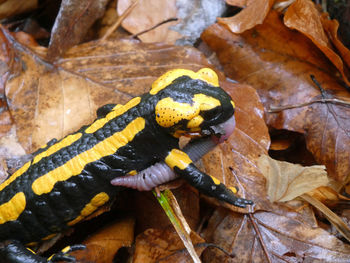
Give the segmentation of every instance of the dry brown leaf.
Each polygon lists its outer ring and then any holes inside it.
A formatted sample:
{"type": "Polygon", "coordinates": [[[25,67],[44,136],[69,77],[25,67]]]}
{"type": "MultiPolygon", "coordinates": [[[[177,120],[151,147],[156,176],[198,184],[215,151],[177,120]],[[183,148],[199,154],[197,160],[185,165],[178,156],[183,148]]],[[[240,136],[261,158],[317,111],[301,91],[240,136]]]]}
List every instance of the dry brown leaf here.
{"type": "Polygon", "coordinates": [[[311,41],[299,33],[288,29],[283,25],[277,13],[272,10],[265,20],[264,24],[240,35],[234,34],[218,24],[209,27],[202,36],[204,40],[216,53],[227,75],[241,82],[246,82],[256,88],[265,107],[269,109],[273,106],[280,106],[306,103],[306,106],[268,114],[266,119],[268,124],[277,129],[284,129],[304,133],[306,137],[307,147],[318,162],[325,165],[330,176],[340,181],[346,180],[350,173],[350,138],[348,128],[350,124],[350,108],[345,105],[329,103],[307,103],[314,100],[321,100],[323,95],[327,99],[336,98],[350,102],[350,98],[348,93],[338,82],[331,64],[326,61],[322,53],[315,48],[311,41]],[[312,81],[310,77],[311,73],[326,91],[322,96],[318,87],[312,81]]]}
{"type": "Polygon", "coordinates": [[[108,0],[63,0],[61,4],[60,10],[52,29],[49,47],[47,54],[48,61],[53,61],[54,59],[63,55],[67,49],[81,42],[89,28],[96,20],[102,16],[105,10],[108,0]]]}
{"type": "MultiPolygon", "coordinates": [[[[137,233],[142,232],[150,228],[164,229],[167,228],[172,227],[171,223],[158,202],[154,197],[154,195],[150,192],[136,192],[135,195],[135,211],[137,211],[136,219],[137,221],[137,233]]],[[[185,184],[181,187],[176,189],[171,190],[174,194],[184,216],[191,229],[196,229],[201,219],[200,216],[200,208],[198,191],[193,188],[187,184],[185,184]]]]}
{"type": "Polygon", "coordinates": [[[141,44],[136,41],[114,41],[92,42],[71,48],[62,59],[58,60],[53,64],[48,63],[30,49],[17,42],[7,31],[3,31],[6,36],[5,42],[16,60],[10,60],[9,63],[12,70],[11,77],[6,83],[6,94],[11,112],[16,124],[17,133],[20,142],[27,151],[32,151],[53,138],[61,138],[68,133],[76,131],[82,125],[91,122],[95,117],[95,112],[98,107],[107,103],[124,103],[134,96],[142,94],[148,91],[152,82],[163,73],[170,69],[177,68],[189,68],[195,70],[208,65],[201,53],[192,48],[177,47],[159,44],[141,44]]]}
{"type": "MultiPolygon", "coordinates": [[[[270,204],[267,200],[265,184],[265,179],[256,166],[257,158],[262,154],[266,154],[269,147],[270,141],[267,128],[263,118],[264,114],[262,106],[256,93],[250,86],[225,82],[220,82],[221,86],[231,95],[236,104],[236,110],[235,114],[236,120],[236,127],[234,132],[228,141],[217,147],[203,158],[203,163],[205,170],[208,174],[213,175],[219,179],[225,184],[231,186],[236,186],[239,190],[238,195],[247,199],[253,200],[255,204],[252,210],[257,209],[269,209],[270,204]]],[[[231,207],[235,212],[239,209],[236,207],[231,207]]]]}
{"type": "Polygon", "coordinates": [[[258,166],[262,173],[267,178],[267,191],[271,202],[280,201],[280,202],[289,201],[305,193],[322,186],[326,186],[329,181],[325,170],[325,166],[316,165],[308,167],[304,167],[300,165],[275,160],[266,155],[262,155],[258,161],[258,166]]]}
{"type": "Polygon", "coordinates": [[[38,5],[38,0],[3,0],[5,1],[1,1],[0,8],[0,19],[8,18],[9,17],[27,12],[34,10],[38,5]]]}
{"type": "Polygon", "coordinates": [[[343,62],[336,52],[332,48],[330,42],[327,37],[324,31],[321,20],[321,16],[316,7],[314,3],[310,0],[296,0],[287,10],[284,17],[284,24],[291,29],[295,29],[304,34],[313,41],[313,42],[329,59],[335,66],[338,69],[347,85],[350,85],[350,83],[346,74],[347,70],[344,66],[343,62]]]}
{"type": "Polygon", "coordinates": [[[92,234],[92,236],[86,239],[83,243],[86,247],[86,249],[76,251],[71,253],[77,260],[79,262],[87,262],[102,263],[113,262],[113,259],[117,251],[122,247],[129,247],[132,245],[134,238],[134,228],[135,220],[131,218],[127,218],[116,222],[109,226],[103,228],[96,233],[92,234]]]}
{"type": "Polygon", "coordinates": [[[226,18],[218,18],[218,22],[223,25],[229,28],[232,32],[237,33],[241,33],[252,28],[257,25],[263,23],[266,16],[270,10],[275,0],[258,0],[260,1],[252,0],[247,0],[246,6],[241,12],[236,15],[232,17],[226,18]]]}
{"type": "MultiPolygon", "coordinates": [[[[208,227],[202,234],[208,242],[212,242],[235,254],[235,258],[229,261],[242,263],[249,262],[322,262],[348,262],[350,255],[350,245],[344,243],[321,228],[312,226],[300,218],[296,213],[281,206],[274,206],[274,211],[270,212],[260,211],[250,215],[243,216],[233,212],[229,213],[223,208],[216,210],[209,222],[208,227]]],[[[227,262],[227,256],[218,250],[211,249],[204,252],[203,258],[203,262],[220,263],[227,262]]]]}
{"type": "Polygon", "coordinates": [[[226,0],[226,3],[229,5],[243,7],[247,6],[247,2],[250,0],[226,0]]]}
{"type": "Polygon", "coordinates": [[[339,39],[337,34],[339,25],[338,21],[334,19],[330,20],[327,13],[323,13],[321,17],[321,20],[323,27],[332,43],[337,49],[347,66],[350,67],[350,50],[344,46],[342,42],[339,39]]]}
{"type": "Polygon", "coordinates": [[[315,207],[318,211],[322,212],[329,222],[331,222],[334,227],[339,231],[340,234],[350,242],[350,227],[346,225],[342,219],[325,205],[317,199],[308,194],[304,194],[300,197],[315,207]]]}
{"type": "MultiPolygon", "coordinates": [[[[151,28],[159,23],[164,21],[168,19],[177,17],[176,0],[165,1],[159,0],[156,1],[152,0],[141,0],[138,4],[134,9],[122,23],[122,26],[131,33],[136,34],[151,28]]],[[[139,37],[142,41],[147,43],[152,42],[158,42],[173,43],[182,36],[178,33],[167,28],[178,23],[177,21],[173,21],[162,25],[151,31],[141,35],[139,37]]],[[[117,8],[118,14],[120,15],[136,0],[119,0],[117,8]]]]}
{"type": "MultiPolygon", "coordinates": [[[[135,251],[133,261],[134,263],[153,262],[192,262],[192,261],[188,253],[184,247],[180,239],[176,233],[172,228],[168,228],[164,230],[149,229],[137,236],[136,240],[135,251]]],[[[199,256],[206,247],[206,246],[197,246],[194,244],[202,243],[205,241],[198,235],[192,232],[191,238],[197,252],[199,256]]]]}

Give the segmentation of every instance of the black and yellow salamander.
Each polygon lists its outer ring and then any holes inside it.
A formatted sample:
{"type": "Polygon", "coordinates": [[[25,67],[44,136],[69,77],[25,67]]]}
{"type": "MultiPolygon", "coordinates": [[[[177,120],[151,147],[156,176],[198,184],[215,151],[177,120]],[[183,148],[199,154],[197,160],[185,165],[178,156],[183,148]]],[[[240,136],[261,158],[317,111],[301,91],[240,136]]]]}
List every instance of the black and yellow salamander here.
{"type": "MultiPolygon", "coordinates": [[[[142,190],[149,189],[167,180],[157,178],[139,183],[138,187],[133,184],[133,174],[139,180],[145,177],[143,171],[151,173],[148,167],[156,167],[156,163],[163,162],[178,175],[184,178],[202,193],[243,208],[252,202],[235,196],[236,189],[232,187],[228,188],[217,179],[200,171],[185,151],[179,149],[179,136],[189,136],[195,141],[203,137],[212,139],[217,144],[226,139],[233,131],[235,106],[229,95],[219,87],[218,77],[212,69],[204,68],[196,72],[183,69],[177,69],[167,72],[154,82],[149,93],[134,98],[124,105],[106,105],[97,110],[97,118],[92,124],[83,127],[75,133],[69,135],[58,141],[52,141],[49,145],[33,154],[33,159],[25,164],[0,185],[0,262],[52,262],[62,259],[63,254],[47,259],[33,253],[24,246],[51,239],[87,217],[115,197],[124,186],[134,187],[142,190]],[[117,179],[122,177],[129,178],[125,181],[117,179]]],[[[158,176],[164,176],[163,172],[158,176]]]]}

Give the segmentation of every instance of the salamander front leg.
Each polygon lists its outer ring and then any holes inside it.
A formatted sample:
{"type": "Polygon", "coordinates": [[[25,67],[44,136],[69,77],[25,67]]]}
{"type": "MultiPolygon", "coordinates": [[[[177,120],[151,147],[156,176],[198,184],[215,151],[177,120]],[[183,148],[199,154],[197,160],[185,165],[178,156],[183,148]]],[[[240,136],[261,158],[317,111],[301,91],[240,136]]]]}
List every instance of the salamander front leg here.
{"type": "Polygon", "coordinates": [[[231,190],[229,189],[217,179],[206,174],[202,172],[194,165],[192,161],[186,153],[182,151],[177,149],[173,149],[168,155],[165,159],[166,164],[186,180],[194,187],[204,194],[226,202],[239,207],[246,207],[246,205],[250,205],[254,203],[250,200],[236,197],[233,193],[238,191],[234,188],[231,190]]]}

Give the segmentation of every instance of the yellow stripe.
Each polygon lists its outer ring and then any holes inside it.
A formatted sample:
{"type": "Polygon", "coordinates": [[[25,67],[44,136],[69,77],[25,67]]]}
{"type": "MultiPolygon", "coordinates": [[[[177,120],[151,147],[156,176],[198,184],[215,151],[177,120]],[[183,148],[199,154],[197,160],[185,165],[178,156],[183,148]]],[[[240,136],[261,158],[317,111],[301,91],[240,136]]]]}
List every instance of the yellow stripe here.
{"type": "Polygon", "coordinates": [[[124,105],[119,105],[121,104],[116,105],[111,112],[106,115],[106,117],[97,120],[88,127],[85,131],[87,133],[93,133],[104,126],[107,122],[125,113],[125,112],[139,104],[141,100],[141,97],[136,97],[132,99],[129,102],[124,105]]]}
{"type": "Polygon", "coordinates": [[[56,233],[52,233],[54,234],[51,234],[41,239],[43,240],[46,241],[44,240],[49,240],[55,237],[56,236],[58,235],[56,233]]]}
{"type": "Polygon", "coordinates": [[[11,183],[18,177],[20,176],[27,171],[30,166],[31,162],[30,161],[26,163],[19,169],[14,173],[6,180],[1,184],[0,185],[0,191],[1,191],[11,183]]]}
{"type": "Polygon", "coordinates": [[[24,210],[26,206],[26,201],[25,196],[23,192],[20,192],[15,195],[7,202],[0,205],[0,224],[3,224],[9,221],[12,221],[17,219],[24,210]]]}
{"type": "Polygon", "coordinates": [[[184,170],[188,165],[192,163],[192,161],[186,153],[182,151],[177,149],[173,149],[168,155],[165,159],[165,163],[172,169],[176,166],[182,170],[184,170]]]}
{"type": "Polygon", "coordinates": [[[35,180],[32,185],[32,189],[36,195],[40,195],[45,193],[49,193],[57,182],[66,180],[73,176],[79,175],[82,171],[86,164],[93,162],[103,157],[110,155],[114,153],[121,147],[125,146],[128,142],[132,141],[135,135],[139,132],[143,130],[145,126],[145,119],[138,117],[127,125],[125,129],[121,131],[116,133],[112,136],[107,138],[94,146],[90,149],[74,157],[67,162],[63,165],[51,171],[35,180]]]}
{"type": "Polygon", "coordinates": [[[216,185],[220,185],[221,182],[216,178],[212,176],[210,176],[213,181],[216,185]]]}
{"type": "Polygon", "coordinates": [[[77,223],[82,220],[86,217],[93,213],[97,208],[103,205],[109,200],[109,196],[105,192],[101,192],[93,197],[89,203],[85,205],[80,214],[77,218],[67,223],[67,225],[71,226],[77,223]]]}
{"type": "Polygon", "coordinates": [[[150,92],[151,96],[156,94],[161,90],[165,88],[170,84],[176,79],[183,76],[187,76],[193,79],[199,79],[204,81],[213,86],[218,87],[219,85],[218,77],[216,73],[212,70],[208,68],[203,68],[197,72],[191,71],[193,70],[181,69],[175,69],[167,72],[158,78],[152,85],[152,87],[150,92]]]}
{"type": "Polygon", "coordinates": [[[72,144],[82,137],[82,133],[77,133],[75,134],[69,135],[58,142],[51,146],[45,151],[35,156],[33,160],[33,164],[37,163],[38,162],[43,158],[51,155],[63,148],[72,144]]]}

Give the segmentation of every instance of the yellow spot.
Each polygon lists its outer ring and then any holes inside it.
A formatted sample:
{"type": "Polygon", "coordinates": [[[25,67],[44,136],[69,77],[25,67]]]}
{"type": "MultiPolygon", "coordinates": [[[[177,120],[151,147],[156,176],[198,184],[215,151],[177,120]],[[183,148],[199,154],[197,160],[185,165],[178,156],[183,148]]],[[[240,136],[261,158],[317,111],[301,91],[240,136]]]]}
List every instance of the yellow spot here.
{"type": "Polygon", "coordinates": [[[235,194],[238,192],[236,187],[229,187],[230,190],[235,194]]]}
{"type": "Polygon", "coordinates": [[[69,135],[58,142],[51,146],[45,151],[35,156],[33,160],[33,164],[37,163],[43,158],[51,155],[63,148],[68,146],[80,139],[82,135],[82,133],[78,133],[70,135],[69,135]]]}
{"type": "Polygon", "coordinates": [[[175,166],[182,170],[186,169],[188,165],[192,163],[192,161],[186,153],[178,149],[173,149],[167,156],[165,159],[165,162],[172,170],[175,166]]]}
{"type": "Polygon", "coordinates": [[[173,126],[182,120],[189,120],[190,122],[188,128],[194,128],[199,126],[204,119],[199,115],[201,111],[205,111],[210,110],[217,107],[221,105],[220,101],[215,98],[208,96],[204,94],[194,94],[193,101],[192,105],[188,103],[183,103],[175,101],[169,97],[163,99],[158,102],[155,108],[156,121],[160,126],[168,128],[173,126]]]}
{"type": "Polygon", "coordinates": [[[187,128],[190,128],[191,129],[199,127],[199,126],[204,120],[202,116],[199,115],[190,120],[187,124],[187,128]]]}
{"type": "Polygon", "coordinates": [[[181,69],[177,69],[171,70],[167,72],[158,78],[152,85],[152,87],[150,92],[151,96],[156,94],[161,90],[165,88],[170,84],[176,79],[183,76],[187,76],[193,79],[199,79],[204,81],[211,85],[218,87],[219,85],[218,77],[214,71],[208,68],[203,68],[197,72],[191,71],[193,70],[181,69]]]}
{"type": "Polygon", "coordinates": [[[26,206],[26,200],[25,196],[23,192],[18,192],[20,193],[15,194],[9,201],[0,205],[0,224],[3,224],[9,221],[13,221],[17,219],[24,210],[26,206]]]}
{"type": "Polygon", "coordinates": [[[93,213],[97,208],[102,206],[103,205],[109,200],[109,196],[106,193],[102,192],[93,197],[89,203],[85,205],[85,206],[82,210],[79,216],[73,220],[67,223],[67,225],[71,226],[77,223],[82,220],[86,217],[93,213]]]}
{"type": "Polygon", "coordinates": [[[61,250],[63,253],[66,253],[70,251],[71,247],[69,246],[67,246],[61,250]]]}
{"type": "MultiPolygon", "coordinates": [[[[31,243],[27,243],[26,246],[34,247],[35,246],[39,243],[37,242],[29,242],[31,243]]],[[[27,247],[27,249],[28,249],[28,248],[27,247]]]]}
{"type": "Polygon", "coordinates": [[[163,99],[158,102],[155,108],[156,120],[159,125],[163,127],[170,127],[182,120],[189,120],[198,115],[200,111],[199,105],[195,103],[192,106],[188,103],[182,103],[174,101],[172,98],[168,97],[163,99]]]}
{"type": "Polygon", "coordinates": [[[234,108],[235,108],[235,104],[232,100],[230,101],[233,107],[234,108]]]}
{"type": "Polygon", "coordinates": [[[11,183],[18,177],[20,176],[27,171],[30,166],[31,162],[30,161],[26,163],[14,173],[6,180],[2,183],[0,185],[0,191],[1,191],[11,183]]]}
{"type": "Polygon", "coordinates": [[[200,110],[203,111],[207,111],[215,108],[216,107],[220,106],[221,104],[219,100],[213,97],[208,96],[204,94],[195,94],[193,100],[196,103],[200,105],[200,110]]]}
{"type": "Polygon", "coordinates": [[[113,135],[100,142],[90,149],[74,157],[67,162],[63,165],[43,175],[35,180],[32,184],[32,189],[35,194],[39,195],[49,193],[57,182],[62,181],[68,180],[70,177],[78,175],[81,173],[86,164],[93,162],[103,157],[110,155],[114,153],[121,147],[125,146],[128,142],[132,141],[136,134],[143,130],[145,126],[145,121],[142,117],[138,117],[127,125],[124,130],[117,132],[113,135]]]}
{"type": "Polygon", "coordinates": [[[220,180],[219,180],[216,178],[212,176],[210,176],[213,181],[216,185],[220,185],[221,184],[220,180]]]}
{"type": "Polygon", "coordinates": [[[52,234],[51,234],[41,239],[44,240],[49,240],[53,238],[58,234],[54,233],[52,234]]]}
{"type": "Polygon", "coordinates": [[[129,102],[124,105],[119,105],[121,104],[116,105],[110,113],[109,113],[103,118],[98,119],[88,127],[85,131],[87,133],[93,133],[104,126],[107,122],[125,113],[125,112],[139,104],[141,100],[141,97],[136,97],[132,99],[129,102]]]}
{"type": "Polygon", "coordinates": [[[129,171],[128,174],[129,175],[131,175],[132,176],[137,174],[137,171],[135,170],[131,170],[133,171],[129,171]]]}

